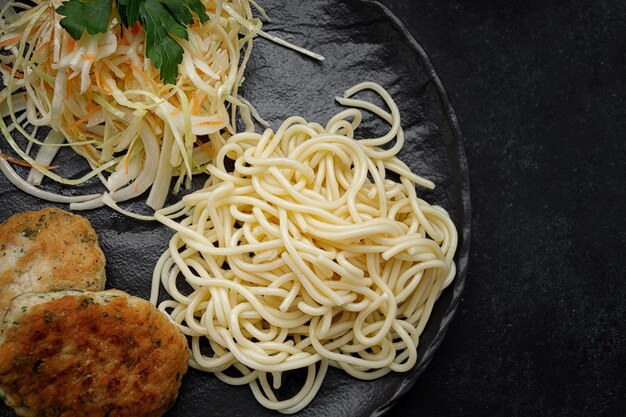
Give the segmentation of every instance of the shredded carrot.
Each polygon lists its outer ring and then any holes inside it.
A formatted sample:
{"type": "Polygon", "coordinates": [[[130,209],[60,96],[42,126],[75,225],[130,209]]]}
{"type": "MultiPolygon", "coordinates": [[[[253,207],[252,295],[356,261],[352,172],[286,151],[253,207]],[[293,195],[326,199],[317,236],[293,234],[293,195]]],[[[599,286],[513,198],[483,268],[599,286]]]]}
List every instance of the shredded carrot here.
{"type": "Polygon", "coordinates": [[[79,126],[86,121],[100,110],[99,106],[98,108],[95,109],[89,112],[85,115],[67,126],[67,129],[73,129],[79,126]]]}
{"type": "Polygon", "coordinates": [[[96,84],[99,88],[102,93],[106,95],[112,95],[112,91],[109,86],[102,83],[100,76],[100,72],[98,67],[97,65],[94,69],[94,73],[96,81],[96,84]]]}
{"type": "Polygon", "coordinates": [[[49,53],[45,55],[47,55],[47,59],[45,60],[39,64],[40,69],[41,69],[49,74],[54,77],[56,76],[56,70],[52,65],[52,53],[49,53]]]}
{"type": "Polygon", "coordinates": [[[197,93],[190,99],[191,113],[193,115],[199,115],[200,113],[200,106],[202,102],[206,97],[206,94],[202,93],[197,93]]]}
{"type": "Polygon", "coordinates": [[[23,35],[21,34],[20,34],[13,37],[7,39],[1,42],[0,43],[0,48],[17,43],[18,42],[21,40],[23,35]]]}
{"type": "MultiPolygon", "coordinates": [[[[68,80],[67,78],[66,87],[66,97],[70,97],[73,91],[79,88],[80,80],[80,78],[76,76],[77,77],[70,78],[68,77],[72,74],[67,74],[68,80]]],[[[67,72],[71,71],[68,68],[67,72]]]]}
{"type": "Polygon", "coordinates": [[[81,146],[86,152],[93,161],[97,161],[97,157],[93,152],[90,146],[88,145],[81,145],[81,146]]]}
{"type": "Polygon", "coordinates": [[[203,122],[195,123],[194,126],[215,126],[223,124],[223,122],[219,121],[205,121],[203,122]]]}
{"type": "Polygon", "coordinates": [[[129,65],[127,68],[124,77],[124,86],[125,90],[127,90],[131,88],[132,76],[132,70],[129,65]]]}
{"type": "Polygon", "coordinates": [[[103,90],[101,83],[99,71],[97,64],[94,69],[94,73],[96,84],[101,91],[103,90]]]}
{"type": "MultiPolygon", "coordinates": [[[[50,21],[52,22],[54,21],[56,10],[55,12],[55,8],[51,3],[49,11],[50,15],[50,21]]],[[[52,25],[51,27],[49,40],[48,41],[47,43],[52,43],[54,38],[55,26],[56,25],[52,25]]]]}
{"type": "Polygon", "coordinates": [[[18,159],[12,157],[6,154],[0,152],[0,158],[8,161],[14,164],[26,167],[32,167],[31,164],[25,161],[18,159]]]}
{"type": "MultiPolygon", "coordinates": [[[[6,154],[0,152],[0,159],[2,159],[6,160],[11,163],[21,166],[25,167],[32,168],[31,164],[25,161],[20,159],[14,158],[6,154]]],[[[41,166],[43,167],[50,170],[58,168],[60,166],[41,166]]]]}
{"type": "Polygon", "coordinates": [[[71,37],[67,37],[67,51],[65,52],[69,53],[73,52],[76,46],[77,42],[71,37]]]}
{"type": "Polygon", "coordinates": [[[86,109],[88,112],[92,112],[96,106],[99,110],[100,108],[100,106],[96,104],[94,104],[93,99],[93,92],[91,88],[90,88],[88,89],[87,90],[87,105],[86,109]]]}
{"type": "Polygon", "coordinates": [[[214,156],[216,155],[214,151],[207,143],[200,140],[200,138],[198,138],[197,137],[196,142],[202,150],[203,150],[212,157],[216,157],[214,156]]]}
{"type": "Polygon", "coordinates": [[[35,49],[33,53],[36,54],[40,53],[41,52],[45,49],[50,45],[50,42],[47,41],[41,44],[35,49]]]}
{"type": "MultiPolygon", "coordinates": [[[[2,68],[6,70],[7,72],[11,73],[13,70],[14,69],[5,64],[1,64],[2,68]]],[[[18,71],[16,72],[15,73],[15,78],[22,79],[24,78],[24,74],[18,71]]]]}
{"type": "Polygon", "coordinates": [[[135,35],[141,30],[141,26],[140,26],[139,22],[136,22],[134,26],[130,29],[132,34],[135,35]]]}

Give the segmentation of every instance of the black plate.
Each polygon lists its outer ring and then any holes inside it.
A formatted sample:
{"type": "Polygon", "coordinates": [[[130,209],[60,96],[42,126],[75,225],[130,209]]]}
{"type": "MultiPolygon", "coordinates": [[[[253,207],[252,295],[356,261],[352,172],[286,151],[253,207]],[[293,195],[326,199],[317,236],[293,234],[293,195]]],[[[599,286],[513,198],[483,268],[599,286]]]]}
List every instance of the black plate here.
{"type": "MultiPolygon", "coordinates": [[[[458,273],[452,285],[443,292],[421,337],[418,351],[419,363],[412,371],[402,374],[391,374],[375,381],[360,381],[332,368],[315,400],[298,415],[305,416],[370,416],[383,414],[404,393],[410,388],[427,365],[443,337],[457,306],[463,289],[468,257],[470,229],[470,204],[468,171],[459,125],[444,90],[424,51],[391,13],[378,3],[355,0],[322,0],[299,2],[282,1],[262,1],[273,21],[265,26],[266,31],[325,55],[326,61],[319,63],[264,40],[257,41],[241,93],[255,105],[260,113],[276,128],[284,117],[297,114],[322,124],[340,108],[334,102],[334,96],[361,81],[375,81],[387,89],[400,107],[407,142],[400,156],[417,173],[434,181],[438,187],[432,192],[418,191],[422,197],[447,209],[459,231],[459,246],[456,258],[458,273]]],[[[132,221],[106,208],[82,213],[89,218],[98,232],[107,258],[108,287],[116,287],[145,298],[149,296],[151,276],[155,262],[167,245],[171,232],[158,224],[132,221]]],[[[181,389],[179,399],[167,415],[171,417],[277,415],[257,404],[248,386],[236,387],[226,385],[211,375],[190,370],[181,389]]],[[[0,174],[0,221],[18,212],[53,205],[36,199],[16,189],[0,174]]],[[[382,127],[380,123],[373,122],[364,124],[361,135],[382,127]]],[[[0,417],[14,415],[6,406],[0,404],[0,417]]],[[[1,148],[6,153],[6,143],[1,148]]]]}

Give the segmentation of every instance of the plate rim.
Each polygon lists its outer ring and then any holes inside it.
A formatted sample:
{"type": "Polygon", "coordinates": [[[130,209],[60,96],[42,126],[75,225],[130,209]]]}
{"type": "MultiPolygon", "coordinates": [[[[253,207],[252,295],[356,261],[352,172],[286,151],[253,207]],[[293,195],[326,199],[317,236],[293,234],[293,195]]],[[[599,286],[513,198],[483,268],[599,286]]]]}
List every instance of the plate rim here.
{"type": "MultiPolygon", "coordinates": [[[[428,346],[424,355],[413,369],[409,371],[401,381],[398,389],[369,415],[375,417],[388,413],[401,397],[408,393],[429,364],[444,338],[452,320],[458,308],[465,285],[467,271],[468,267],[471,241],[472,217],[469,167],[465,149],[464,138],[458,120],[447,93],[428,55],[424,49],[417,41],[404,22],[384,4],[377,0],[359,0],[359,2],[371,4],[378,8],[395,28],[399,30],[405,38],[408,46],[412,48],[418,55],[429,78],[437,90],[437,94],[446,113],[446,118],[451,127],[455,142],[453,145],[458,153],[458,161],[460,169],[462,212],[462,227],[459,231],[461,244],[456,254],[457,262],[457,275],[452,284],[446,291],[453,291],[452,299],[444,313],[432,341],[428,346]]],[[[50,203],[51,207],[59,204],[50,203]]]]}
{"type": "Polygon", "coordinates": [[[401,386],[387,402],[371,413],[369,417],[379,417],[390,411],[400,398],[406,394],[415,384],[430,362],[443,340],[457,310],[464,290],[469,261],[471,241],[472,217],[469,166],[465,149],[465,143],[459,122],[446,90],[441,80],[437,74],[431,60],[425,50],[417,41],[405,23],[384,4],[377,0],[359,0],[363,3],[369,3],[379,7],[380,11],[387,17],[406,38],[410,47],[416,51],[436,88],[446,112],[447,119],[451,126],[456,142],[456,149],[459,155],[458,159],[461,170],[461,174],[462,226],[459,232],[462,237],[460,248],[457,252],[456,276],[452,285],[448,290],[453,290],[452,299],[444,314],[439,327],[431,343],[419,362],[402,381],[401,386]]]}

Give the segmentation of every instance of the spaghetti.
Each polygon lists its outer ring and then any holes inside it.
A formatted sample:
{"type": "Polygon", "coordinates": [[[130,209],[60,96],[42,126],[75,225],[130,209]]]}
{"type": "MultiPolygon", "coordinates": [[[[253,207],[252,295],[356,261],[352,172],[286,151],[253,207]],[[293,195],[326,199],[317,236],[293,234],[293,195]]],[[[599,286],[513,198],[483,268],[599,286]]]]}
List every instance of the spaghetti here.
{"type": "Polygon", "coordinates": [[[417,197],[415,185],[433,188],[434,184],[414,174],[396,155],[405,142],[398,109],[386,90],[374,83],[362,83],[348,90],[338,101],[349,108],[332,117],[325,127],[298,117],[288,118],[275,133],[268,129],[262,134],[247,132],[234,135],[225,142],[208,168],[211,175],[204,189],[184,197],[180,203],[156,212],[157,220],[177,231],[154,271],[151,301],[159,306],[191,339],[191,366],[212,373],[229,384],[249,384],[257,400],[265,407],[291,414],[305,407],[319,390],[328,366],[338,367],[359,379],[376,379],[388,373],[409,371],[417,362],[416,346],[438,296],[454,279],[457,232],[446,211],[417,197]],[[362,119],[361,109],[372,112],[390,124],[389,133],[377,138],[355,140],[354,134],[362,119]],[[306,368],[306,382],[294,397],[282,401],[276,395],[284,372],[306,368]],[[363,90],[372,90],[381,96],[389,110],[352,96],[363,90]],[[158,303],[161,285],[170,298],[158,303]],[[213,353],[207,354],[202,345],[208,342],[213,353]],[[399,182],[389,178],[389,172],[399,177],[399,182]],[[235,169],[227,169],[233,160],[235,169]]]}

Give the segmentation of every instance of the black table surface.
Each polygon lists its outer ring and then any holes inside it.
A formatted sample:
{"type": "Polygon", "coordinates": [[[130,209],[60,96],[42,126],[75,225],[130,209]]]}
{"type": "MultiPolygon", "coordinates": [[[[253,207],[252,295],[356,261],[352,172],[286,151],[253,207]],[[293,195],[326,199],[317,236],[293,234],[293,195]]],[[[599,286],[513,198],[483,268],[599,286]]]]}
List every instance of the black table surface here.
{"type": "Polygon", "coordinates": [[[407,26],[430,57],[456,111],[462,129],[470,169],[473,223],[469,268],[463,297],[444,341],[414,387],[389,412],[388,417],[427,416],[626,416],[626,209],[626,2],[622,0],[382,0],[407,26]]]}
{"type": "Polygon", "coordinates": [[[390,411],[391,416],[626,416],[626,220],[626,98],[626,1],[421,0],[417,1],[384,1],[405,23],[429,55],[451,99],[462,128],[470,169],[473,215],[473,227],[469,267],[464,295],[447,335],[431,363],[412,390],[390,411]]]}

